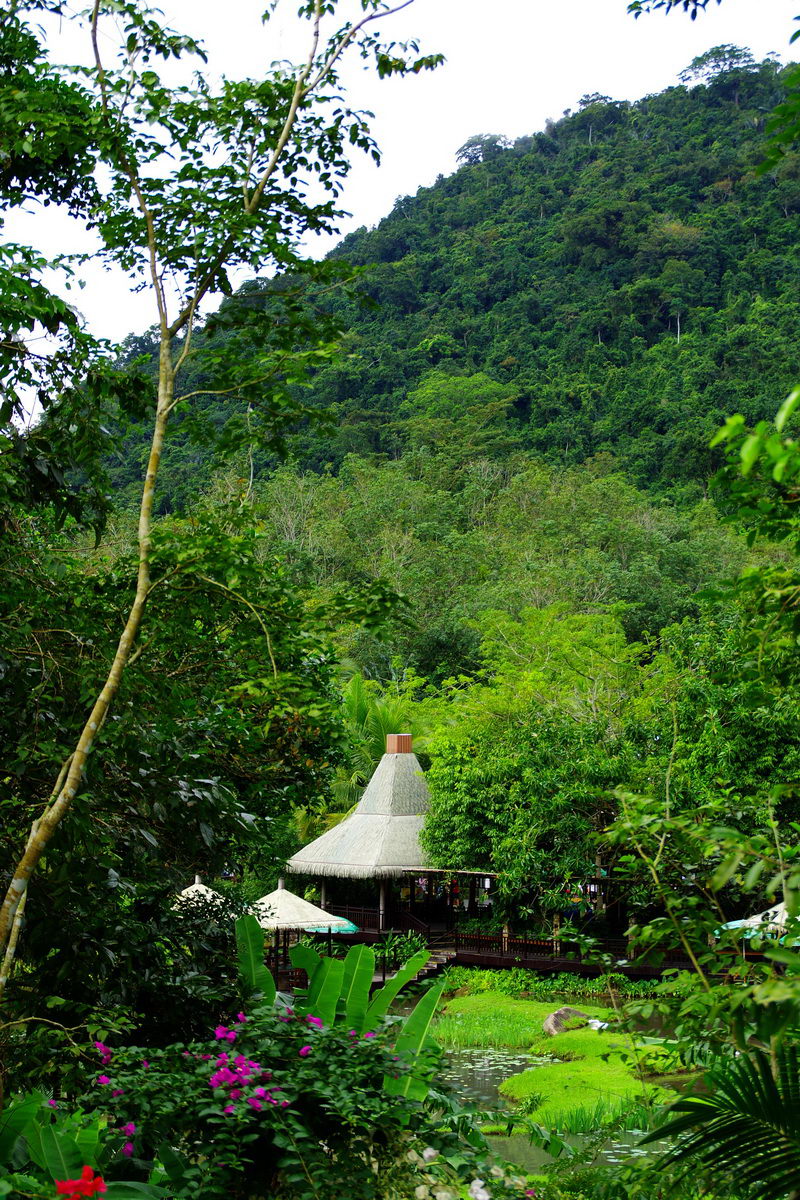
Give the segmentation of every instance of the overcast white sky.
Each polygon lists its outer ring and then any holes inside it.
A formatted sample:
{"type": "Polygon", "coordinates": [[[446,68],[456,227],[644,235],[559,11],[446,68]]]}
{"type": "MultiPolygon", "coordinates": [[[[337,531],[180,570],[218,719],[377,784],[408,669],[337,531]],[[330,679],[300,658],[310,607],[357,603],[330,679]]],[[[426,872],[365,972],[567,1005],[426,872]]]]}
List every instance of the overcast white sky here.
{"type": "MultiPolygon", "coordinates": [[[[380,169],[359,161],[351,174],[342,205],[354,214],[341,231],[379,222],[400,195],[412,194],[455,168],[455,151],[474,133],[496,133],[514,137],[532,133],[591,91],[630,101],[675,83],[677,75],[696,55],[721,42],[749,47],[758,59],[775,50],[785,61],[793,57],[788,43],[800,5],[797,0],[723,0],[693,22],[681,12],[652,14],[636,20],[626,14],[626,0],[419,0],[384,25],[398,40],[416,35],[425,51],[441,50],[448,60],[437,72],[409,79],[378,81],[355,64],[348,73],[350,103],[375,112],[374,130],[384,155],[380,169]]],[[[210,68],[230,76],[258,75],[266,63],[291,52],[290,40],[279,24],[264,30],[257,19],[263,4],[247,0],[161,0],[173,25],[203,38],[210,53],[210,68]]],[[[126,280],[89,267],[85,291],[69,294],[96,333],[116,340],[153,324],[152,301],[146,294],[131,295],[126,280]]],[[[31,242],[48,254],[77,247],[74,230],[52,213],[40,211],[9,222],[5,235],[31,242]]],[[[55,57],[69,58],[76,52],[63,31],[55,57]]],[[[281,0],[288,17],[296,7],[295,0],[281,0]]],[[[332,245],[329,240],[312,252],[321,254],[332,245]]]]}

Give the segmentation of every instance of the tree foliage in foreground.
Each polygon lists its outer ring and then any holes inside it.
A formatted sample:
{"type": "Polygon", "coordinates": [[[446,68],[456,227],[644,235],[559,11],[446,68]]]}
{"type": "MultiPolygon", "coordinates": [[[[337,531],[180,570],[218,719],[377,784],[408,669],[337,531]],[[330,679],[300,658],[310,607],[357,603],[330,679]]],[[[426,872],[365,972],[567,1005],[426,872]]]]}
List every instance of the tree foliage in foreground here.
{"type": "MultiPolygon", "coordinates": [[[[380,0],[363,0],[355,20],[336,28],[337,6],[309,0],[298,11],[307,39],[307,58],[299,67],[279,66],[264,80],[226,80],[214,85],[200,72],[177,84],[158,63],[186,57],[205,59],[203,48],[192,38],[172,31],[138,3],[96,4],[87,17],[77,19],[92,51],[92,68],[61,68],[56,76],[86,94],[95,122],[92,151],[104,168],[99,200],[83,219],[101,237],[101,256],[128,272],[135,284],[150,287],[159,332],[158,374],[152,435],[138,518],[136,572],[128,587],[121,634],[116,626],[107,673],[83,699],[84,722],[60,767],[53,763],[54,782],[19,851],[0,913],[0,942],[4,957],[0,986],[2,992],[14,952],[28,881],[62,821],[85,786],[89,756],[111,714],[129,664],[143,653],[149,639],[161,637],[158,604],[180,613],[184,589],[197,590],[209,567],[185,541],[164,554],[152,526],[154,495],[166,429],[173,411],[190,406],[194,393],[175,386],[190,350],[195,323],[206,296],[229,290],[228,271],[245,266],[253,270],[269,262],[277,272],[296,265],[295,241],[305,232],[332,228],[350,145],[377,154],[364,116],[347,107],[339,96],[339,69],[348,49],[374,61],[380,75],[414,72],[437,64],[437,56],[417,57],[415,45],[385,47],[373,31],[374,21],[392,10],[380,0]]],[[[238,391],[254,412],[251,435],[276,448],[286,428],[303,410],[292,389],[316,357],[327,352],[322,334],[292,324],[292,299],[288,299],[282,337],[263,348],[245,380],[231,360],[217,361],[213,385],[218,394],[238,391]]],[[[216,558],[212,564],[225,576],[216,586],[235,596],[239,580],[235,568],[216,558]]],[[[279,669],[266,625],[260,621],[261,646],[277,678],[279,669]]]]}

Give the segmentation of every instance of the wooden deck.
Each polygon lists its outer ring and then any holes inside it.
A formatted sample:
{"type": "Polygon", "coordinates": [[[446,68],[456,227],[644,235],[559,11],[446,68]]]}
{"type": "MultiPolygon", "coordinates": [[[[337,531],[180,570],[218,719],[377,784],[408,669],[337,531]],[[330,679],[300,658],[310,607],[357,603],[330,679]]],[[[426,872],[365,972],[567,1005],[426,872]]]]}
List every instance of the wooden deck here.
{"type": "MultiPolygon", "coordinates": [[[[448,960],[451,964],[498,969],[524,968],[548,974],[563,973],[591,977],[611,971],[635,978],[657,978],[666,969],[691,969],[690,960],[679,950],[672,951],[651,962],[633,961],[630,947],[624,938],[599,938],[588,953],[566,938],[536,940],[496,934],[461,934],[457,926],[449,930],[427,925],[403,912],[397,921],[392,921],[392,932],[412,931],[422,934],[432,951],[447,951],[448,960]]],[[[378,926],[378,910],[332,907],[331,911],[346,917],[359,926],[359,933],[336,936],[335,941],[340,944],[371,944],[377,948],[383,938],[378,926]]]]}

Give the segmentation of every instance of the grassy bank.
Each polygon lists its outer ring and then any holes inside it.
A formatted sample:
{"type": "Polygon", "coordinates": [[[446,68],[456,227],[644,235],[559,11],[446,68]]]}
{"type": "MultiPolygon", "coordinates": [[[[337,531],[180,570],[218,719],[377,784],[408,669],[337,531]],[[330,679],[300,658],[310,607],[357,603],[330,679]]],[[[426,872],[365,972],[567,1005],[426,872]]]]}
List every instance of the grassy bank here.
{"type": "MultiPolygon", "coordinates": [[[[550,1038],[542,1033],[542,1022],[553,1009],[552,1003],[518,999],[494,993],[452,998],[447,1004],[434,1029],[434,1037],[444,1046],[504,1047],[529,1050],[532,1055],[550,1055],[558,1060],[534,1067],[512,1076],[501,1084],[500,1093],[520,1106],[537,1121],[547,1122],[572,1110],[605,1104],[615,1108],[641,1099],[646,1104],[675,1098],[659,1086],[641,1080],[636,1073],[636,1059],[629,1036],[611,1030],[575,1029],[550,1038]]],[[[612,1014],[605,1008],[581,1004],[581,1008],[588,1016],[607,1021],[612,1014]]]]}
{"type": "MultiPolygon", "coordinates": [[[[485,992],[479,995],[461,996],[450,999],[435,1024],[434,1037],[443,1046],[527,1049],[544,1041],[545,1049],[536,1053],[553,1053],[553,1039],[543,1037],[542,1022],[553,1010],[553,1002],[523,1000],[492,992],[485,992]]],[[[592,1017],[607,1021],[609,1013],[606,1008],[581,1004],[581,1010],[592,1017]]]]}

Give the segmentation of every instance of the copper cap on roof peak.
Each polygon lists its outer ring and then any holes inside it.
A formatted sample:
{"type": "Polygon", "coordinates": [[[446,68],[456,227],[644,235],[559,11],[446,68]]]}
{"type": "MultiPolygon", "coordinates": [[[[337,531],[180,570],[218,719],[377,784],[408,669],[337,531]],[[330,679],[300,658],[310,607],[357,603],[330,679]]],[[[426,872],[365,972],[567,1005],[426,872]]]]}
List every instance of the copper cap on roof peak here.
{"type": "Polygon", "coordinates": [[[412,736],[407,733],[400,733],[396,734],[388,734],[386,741],[386,754],[407,753],[413,753],[412,744],[412,736]]]}

